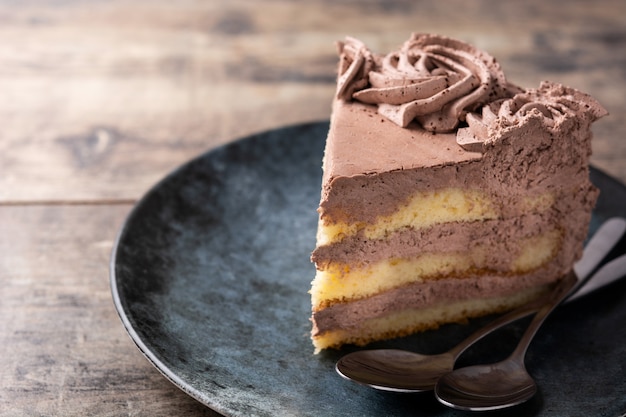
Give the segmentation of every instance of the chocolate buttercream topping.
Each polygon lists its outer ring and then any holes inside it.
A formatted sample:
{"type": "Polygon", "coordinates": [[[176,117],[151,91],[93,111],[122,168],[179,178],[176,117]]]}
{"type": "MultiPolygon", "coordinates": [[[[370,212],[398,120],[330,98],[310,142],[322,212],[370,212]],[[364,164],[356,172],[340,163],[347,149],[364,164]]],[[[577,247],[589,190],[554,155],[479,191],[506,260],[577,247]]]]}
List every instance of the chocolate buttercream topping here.
{"type": "Polygon", "coordinates": [[[512,98],[498,100],[483,106],[480,112],[468,113],[466,119],[468,127],[459,129],[457,133],[457,143],[467,150],[478,152],[482,151],[482,146],[488,139],[500,136],[505,131],[519,128],[531,119],[538,119],[547,129],[557,132],[561,129],[562,124],[575,119],[584,120],[590,123],[607,114],[606,110],[592,97],[576,90],[558,84],[543,81],[538,89],[531,89],[517,94],[512,98]]]}
{"type": "Polygon", "coordinates": [[[338,51],[340,56],[337,85],[336,97],[346,100],[350,100],[355,91],[365,88],[368,84],[368,75],[376,66],[374,54],[367,48],[363,42],[351,37],[347,37],[345,42],[338,42],[338,51]]]}
{"type": "Polygon", "coordinates": [[[335,99],[324,163],[323,183],[319,214],[327,222],[371,222],[379,216],[387,216],[394,212],[399,204],[405,204],[416,186],[426,190],[454,187],[464,189],[478,189],[499,199],[568,189],[588,183],[588,159],[591,152],[591,123],[608,112],[588,94],[557,84],[545,82],[537,89],[532,89],[508,99],[498,101],[484,107],[481,113],[467,113],[468,128],[459,128],[457,133],[431,133],[414,124],[407,128],[397,126],[378,114],[375,106],[335,99]],[[457,145],[459,138],[465,132],[478,149],[466,149],[457,145]],[[541,110],[550,114],[548,118],[541,110]]]}
{"type": "Polygon", "coordinates": [[[458,40],[432,35],[413,34],[400,50],[384,56],[374,54],[360,41],[350,38],[339,44],[340,62],[337,97],[346,100],[353,99],[364,103],[377,105],[379,113],[402,127],[407,127],[414,119],[426,130],[434,132],[452,132],[465,118],[466,114],[498,99],[510,97],[520,89],[507,83],[499,64],[488,54],[458,40]]]}

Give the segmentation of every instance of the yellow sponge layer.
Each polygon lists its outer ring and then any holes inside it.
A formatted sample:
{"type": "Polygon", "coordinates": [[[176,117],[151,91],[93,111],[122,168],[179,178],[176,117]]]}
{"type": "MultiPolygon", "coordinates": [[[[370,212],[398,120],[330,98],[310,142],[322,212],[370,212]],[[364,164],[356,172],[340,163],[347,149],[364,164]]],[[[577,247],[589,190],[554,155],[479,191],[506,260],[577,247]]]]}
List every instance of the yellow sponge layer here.
{"type": "MultiPolygon", "coordinates": [[[[363,298],[410,283],[419,282],[430,279],[481,270],[489,270],[488,248],[476,245],[464,253],[426,253],[411,259],[389,259],[361,268],[357,268],[341,264],[330,264],[325,270],[318,270],[312,283],[311,294],[313,309],[317,310],[339,302],[363,298]]],[[[527,238],[518,242],[522,249],[511,265],[511,273],[525,273],[541,266],[549,261],[558,250],[560,243],[560,233],[554,229],[540,235],[527,238]]]]}
{"type": "Polygon", "coordinates": [[[384,317],[376,318],[362,322],[357,328],[329,331],[313,337],[313,342],[317,353],[322,349],[336,347],[348,343],[363,345],[372,341],[405,336],[414,332],[435,329],[446,323],[465,322],[470,318],[506,311],[529,302],[537,298],[547,291],[548,286],[533,288],[508,296],[484,299],[465,300],[452,303],[443,303],[429,308],[417,310],[413,309],[407,309],[390,314],[384,317]]]}
{"type": "Polygon", "coordinates": [[[312,283],[311,292],[312,303],[314,310],[339,302],[368,297],[409,283],[422,282],[426,279],[438,276],[445,276],[457,271],[465,271],[471,269],[474,264],[481,264],[482,251],[476,247],[473,251],[464,254],[454,253],[447,254],[441,253],[424,255],[411,259],[387,259],[364,268],[356,268],[352,269],[346,265],[331,264],[326,270],[317,271],[316,276],[312,283]]]}
{"type": "Polygon", "coordinates": [[[391,215],[379,217],[374,224],[359,222],[349,224],[342,222],[320,224],[318,235],[318,246],[340,241],[347,236],[353,235],[362,230],[368,239],[379,239],[394,231],[407,227],[418,229],[441,223],[471,221],[497,218],[499,214],[497,208],[488,197],[478,190],[465,190],[458,188],[449,188],[441,190],[417,193],[406,204],[391,215]]]}
{"type": "Polygon", "coordinates": [[[540,266],[551,260],[557,253],[561,245],[561,233],[557,230],[549,230],[540,235],[530,237],[524,240],[521,250],[518,256],[513,262],[512,267],[512,272],[522,272],[531,270],[540,266]]]}

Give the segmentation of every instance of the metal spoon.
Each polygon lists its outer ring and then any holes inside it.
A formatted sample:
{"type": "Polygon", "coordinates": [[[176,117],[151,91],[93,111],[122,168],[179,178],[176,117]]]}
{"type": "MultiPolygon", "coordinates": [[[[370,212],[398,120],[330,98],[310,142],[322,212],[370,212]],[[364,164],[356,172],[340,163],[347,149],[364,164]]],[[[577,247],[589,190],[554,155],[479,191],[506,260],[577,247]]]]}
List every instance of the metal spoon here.
{"type": "MultiPolygon", "coordinates": [[[[417,392],[433,390],[439,378],[453,369],[456,359],[470,346],[494,330],[537,311],[541,306],[542,299],[512,311],[500,317],[490,324],[474,333],[448,352],[436,355],[425,355],[397,349],[362,350],[344,356],[336,363],[336,370],[344,378],[381,390],[399,392],[417,392]]],[[[619,218],[614,218],[605,222],[588,242],[581,259],[575,266],[576,273],[582,280],[590,274],[620,240],[626,230],[626,220],[619,218]]],[[[585,294],[599,288],[598,281],[605,285],[614,280],[621,277],[626,269],[626,257],[622,257],[621,262],[616,260],[602,268],[580,291],[585,294]]]]}
{"type": "MultiPolygon", "coordinates": [[[[398,392],[420,392],[433,390],[440,377],[453,370],[455,361],[466,349],[491,332],[503,326],[537,311],[541,304],[542,299],[500,317],[485,327],[480,329],[449,351],[441,354],[431,355],[425,355],[397,349],[381,349],[357,351],[344,356],[337,362],[336,369],[339,374],[345,378],[379,390],[398,392]]],[[[581,289],[566,300],[568,302],[587,294],[624,276],[626,269],[626,254],[602,267],[581,289]]]]}
{"type": "Polygon", "coordinates": [[[552,293],[550,298],[536,314],[513,353],[505,360],[492,364],[470,366],[452,371],[439,379],[435,387],[435,395],[440,402],[446,405],[457,409],[477,411],[495,410],[513,406],[526,401],[536,394],[537,388],[535,381],[526,369],[524,361],[527,349],[536,333],[550,313],[563,301],[578,282],[573,272],[562,280],[552,293]]]}

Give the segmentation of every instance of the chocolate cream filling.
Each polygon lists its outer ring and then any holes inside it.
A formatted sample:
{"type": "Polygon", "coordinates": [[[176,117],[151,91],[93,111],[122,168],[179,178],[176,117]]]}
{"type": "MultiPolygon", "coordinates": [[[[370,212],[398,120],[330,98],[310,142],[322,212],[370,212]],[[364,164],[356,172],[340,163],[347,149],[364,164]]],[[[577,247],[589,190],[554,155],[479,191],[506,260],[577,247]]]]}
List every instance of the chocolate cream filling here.
{"type": "MultiPolygon", "coordinates": [[[[514,217],[470,222],[455,222],[439,224],[423,229],[403,228],[389,235],[386,239],[372,240],[368,239],[361,233],[343,238],[341,241],[317,247],[310,256],[320,270],[332,263],[359,265],[366,265],[388,258],[409,258],[423,253],[438,252],[461,252],[474,245],[480,245],[491,248],[491,264],[495,270],[507,268],[511,261],[519,252],[519,242],[551,229],[559,229],[562,233],[563,252],[571,254],[564,262],[574,262],[579,255],[586,235],[586,228],[578,226],[588,224],[591,210],[598,192],[586,179],[577,187],[559,192],[556,196],[552,206],[542,211],[523,214],[514,217]],[[565,198],[561,193],[568,194],[570,198],[565,198]]],[[[513,208],[520,204],[511,204],[513,208]]]]}
{"type": "Polygon", "coordinates": [[[402,310],[411,309],[419,310],[442,303],[446,303],[470,299],[484,299],[511,295],[524,289],[545,284],[554,281],[553,277],[563,275],[566,271],[554,264],[522,276],[506,277],[496,275],[478,276],[460,279],[456,278],[445,278],[421,283],[411,284],[367,298],[346,303],[340,303],[313,313],[313,337],[332,330],[353,328],[368,320],[388,315],[402,310]]]}
{"type": "Polygon", "coordinates": [[[447,253],[464,252],[469,248],[477,245],[490,249],[489,265],[494,270],[507,270],[521,249],[519,243],[530,237],[536,236],[545,231],[555,223],[549,222],[555,213],[538,213],[505,220],[492,220],[463,223],[459,222],[445,223],[418,230],[407,228],[397,231],[384,240],[368,240],[362,233],[344,238],[339,242],[321,246],[315,249],[311,257],[320,270],[332,263],[347,264],[355,266],[366,266],[388,258],[408,259],[419,255],[431,253],[447,253]]]}

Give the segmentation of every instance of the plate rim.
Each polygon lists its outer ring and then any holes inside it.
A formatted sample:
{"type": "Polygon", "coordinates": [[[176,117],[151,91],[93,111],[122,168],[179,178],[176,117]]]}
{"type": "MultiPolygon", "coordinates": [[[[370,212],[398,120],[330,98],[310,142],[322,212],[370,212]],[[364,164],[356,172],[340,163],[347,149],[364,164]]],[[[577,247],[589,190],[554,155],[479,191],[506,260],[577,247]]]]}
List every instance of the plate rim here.
{"type": "Polygon", "coordinates": [[[149,362],[162,375],[180,390],[205,406],[225,416],[229,416],[228,411],[216,401],[212,401],[210,397],[187,382],[162,361],[156,355],[145,342],[133,326],[128,317],[129,312],[125,308],[117,286],[118,278],[116,272],[116,264],[119,246],[128,230],[129,225],[134,218],[144,202],[164,184],[191,165],[200,161],[210,155],[253,139],[259,136],[265,136],[278,130],[301,128],[312,128],[323,125],[328,126],[330,119],[322,119],[271,128],[248,134],[217,146],[208,149],[178,165],[164,175],[148,188],[134,204],[117,231],[110,254],[109,265],[109,282],[113,303],[117,314],[122,322],[123,326],[131,340],[142,354],[149,362]]]}

